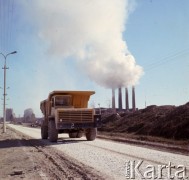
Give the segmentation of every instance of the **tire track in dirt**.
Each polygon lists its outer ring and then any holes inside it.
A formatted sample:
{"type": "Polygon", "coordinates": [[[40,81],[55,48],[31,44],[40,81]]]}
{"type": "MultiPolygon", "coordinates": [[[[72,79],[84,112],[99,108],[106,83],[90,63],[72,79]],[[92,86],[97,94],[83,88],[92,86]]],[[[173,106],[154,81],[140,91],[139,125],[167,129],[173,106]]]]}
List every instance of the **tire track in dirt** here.
{"type": "Polygon", "coordinates": [[[21,146],[34,147],[33,154],[34,157],[37,153],[38,154],[36,158],[34,159],[38,158],[39,164],[43,165],[41,167],[37,166],[37,168],[42,170],[41,171],[42,177],[44,179],[48,176],[47,180],[48,179],[52,177],[56,179],[72,179],[93,180],[102,180],[108,178],[99,172],[97,172],[92,168],[87,166],[82,163],[81,163],[67,155],[65,155],[60,151],[54,148],[49,146],[49,145],[50,144],[45,141],[38,140],[36,139],[32,139],[28,136],[20,132],[19,132],[12,128],[9,128],[17,134],[17,136],[21,136],[22,139],[21,146]]]}

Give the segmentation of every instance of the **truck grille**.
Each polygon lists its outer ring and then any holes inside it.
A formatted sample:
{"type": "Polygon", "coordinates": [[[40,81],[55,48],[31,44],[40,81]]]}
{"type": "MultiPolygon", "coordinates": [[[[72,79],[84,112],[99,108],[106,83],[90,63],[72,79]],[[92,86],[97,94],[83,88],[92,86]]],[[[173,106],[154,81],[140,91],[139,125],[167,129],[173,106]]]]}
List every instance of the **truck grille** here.
{"type": "Polygon", "coordinates": [[[59,121],[66,122],[80,123],[87,122],[93,122],[93,110],[91,109],[89,110],[62,110],[58,112],[59,117],[59,121]]]}

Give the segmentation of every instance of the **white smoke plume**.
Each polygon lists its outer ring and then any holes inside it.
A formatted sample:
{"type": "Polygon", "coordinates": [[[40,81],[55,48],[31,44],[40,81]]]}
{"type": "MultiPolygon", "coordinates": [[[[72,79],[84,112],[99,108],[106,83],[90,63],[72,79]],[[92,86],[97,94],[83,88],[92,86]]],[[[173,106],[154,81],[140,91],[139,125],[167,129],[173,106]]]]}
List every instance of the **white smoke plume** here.
{"type": "Polygon", "coordinates": [[[123,33],[125,30],[126,22],[130,13],[133,9],[131,1],[127,0],[56,0],[52,2],[51,0],[33,0],[31,1],[22,1],[25,7],[31,16],[33,23],[37,24],[38,31],[38,35],[49,44],[48,53],[52,55],[60,56],[64,59],[75,58],[80,68],[94,81],[100,85],[109,88],[133,85],[137,83],[143,73],[142,68],[136,64],[135,59],[128,50],[127,45],[123,38],[123,33]]]}

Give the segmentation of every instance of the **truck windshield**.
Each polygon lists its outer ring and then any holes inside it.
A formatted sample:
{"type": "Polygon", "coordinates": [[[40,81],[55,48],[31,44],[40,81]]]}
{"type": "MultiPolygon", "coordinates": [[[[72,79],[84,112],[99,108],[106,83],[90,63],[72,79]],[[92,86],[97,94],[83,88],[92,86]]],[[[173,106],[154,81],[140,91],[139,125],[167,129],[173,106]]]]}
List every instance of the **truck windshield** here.
{"type": "Polygon", "coordinates": [[[59,96],[55,97],[55,106],[71,106],[71,96],[66,95],[64,96],[59,96]]]}

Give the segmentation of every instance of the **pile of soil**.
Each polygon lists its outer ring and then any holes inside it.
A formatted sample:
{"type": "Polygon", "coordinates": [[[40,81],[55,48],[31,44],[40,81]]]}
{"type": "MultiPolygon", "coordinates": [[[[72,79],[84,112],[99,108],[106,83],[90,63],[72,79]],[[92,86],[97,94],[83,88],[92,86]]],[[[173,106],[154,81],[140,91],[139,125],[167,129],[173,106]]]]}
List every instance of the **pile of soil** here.
{"type": "Polygon", "coordinates": [[[173,106],[158,106],[154,105],[152,106],[148,106],[147,108],[139,110],[133,113],[125,113],[119,114],[103,115],[102,120],[102,127],[99,129],[100,131],[116,133],[125,133],[137,135],[142,135],[162,137],[164,138],[180,140],[185,140],[189,139],[189,103],[184,104],[186,105],[178,106],[179,107],[173,106]]]}

